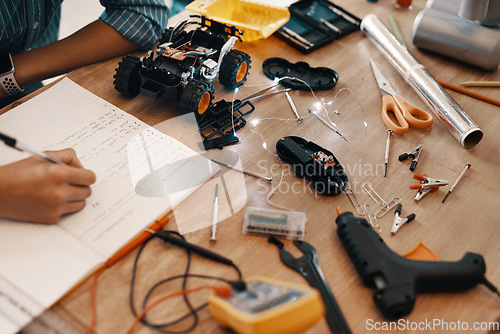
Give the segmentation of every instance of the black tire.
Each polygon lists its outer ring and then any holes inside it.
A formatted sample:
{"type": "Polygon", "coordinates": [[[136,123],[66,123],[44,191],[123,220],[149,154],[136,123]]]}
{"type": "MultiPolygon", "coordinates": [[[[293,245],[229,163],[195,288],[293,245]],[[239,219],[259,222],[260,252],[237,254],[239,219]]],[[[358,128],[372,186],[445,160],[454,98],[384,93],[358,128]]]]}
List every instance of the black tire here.
{"type": "Polygon", "coordinates": [[[116,72],[114,76],[113,76],[115,80],[113,82],[115,89],[122,94],[128,97],[132,98],[136,96],[140,93],[141,79],[139,73],[142,66],[139,58],[135,56],[124,56],[121,62],[118,63],[118,68],[115,69],[116,72]]]}
{"type": "Polygon", "coordinates": [[[250,67],[251,60],[249,55],[241,51],[232,49],[225,55],[219,70],[219,80],[222,85],[229,89],[239,87],[243,84],[247,77],[250,67]]]}
{"type": "Polygon", "coordinates": [[[184,88],[180,98],[180,109],[185,112],[194,112],[197,118],[198,119],[202,118],[204,113],[207,111],[209,106],[212,102],[214,95],[214,90],[213,85],[209,83],[201,80],[191,79],[188,83],[186,87],[184,88]]]}

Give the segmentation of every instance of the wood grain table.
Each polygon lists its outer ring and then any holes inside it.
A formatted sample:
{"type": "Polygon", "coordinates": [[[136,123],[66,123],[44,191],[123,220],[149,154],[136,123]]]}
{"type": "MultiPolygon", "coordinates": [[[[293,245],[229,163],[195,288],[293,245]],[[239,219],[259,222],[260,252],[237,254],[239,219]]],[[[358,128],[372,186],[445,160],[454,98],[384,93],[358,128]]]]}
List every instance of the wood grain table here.
{"type": "MultiPolygon", "coordinates": [[[[365,288],[336,233],[336,206],[356,213],[345,193],[333,197],[317,195],[309,183],[293,175],[292,168],[277,158],[275,145],[280,138],[291,135],[303,137],[333,152],[345,169],[351,187],[361,204],[377,205],[361,188],[368,182],[385,201],[398,197],[403,205],[402,216],[415,213],[416,219],[392,236],[390,230],[394,213],[390,212],[380,219],[381,237],[394,252],[403,254],[413,249],[420,239],[444,261],[458,261],[467,251],[481,254],[487,263],[486,277],[500,288],[500,221],[497,215],[500,198],[500,111],[499,107],[452,91],[448,92],[484,132],[482,141],[473,149],[464,149],[437,119],[429,130],[412,129],[403,136],[392,136],[387,178],[383,176],[386,129],[380,117],[381,97],[369,64],[370,55],[379,63],[395,88],[411,102],[424,110],[428,108],[362,32],[355,32],[307,55],[302,54],[275,36],[249,43],[237,43],[236,48],[251,54],[252,62],[247,83],[234,95],[215,81],[216,100],[241,98],[273,83],[263,74],[262,62],[271,57],[282,57],[291,62],[306,61],[310,66],[332,68],[339,74],[339,82],[333,89],[312,94],[306,91],[291,91],[290,95],[304,121],[299,125],[284,95],[278,94],[255,103],[256,110],[247,117],[248,124],[237,133],[240,143],[222,149],[199,153],[218,159],[236,159],[245,170],[273,177],[273,184],[225,168],[170,213],[170,220],[166,228],[182,232],[188,241],[217,252],[231,259],[240,267],[244,277],[262,276],[306,285],[304,278],[281,263],[277,248],[267,242],[267,237],[242,235],[243,216],[247,207],[272,208],[267,202],[268,193],[282,181],[270,199],[272,203],[305,213],[308,220],[304,239],[317,249],[321,266],[336,299],[353,333],[385,332],[379,328],[390,324],[381,315],[373,300],[374,289],[365,288]],[[398,162],[398,156],[420,145],[424,147],[415,171],[453,183],[468,161],[471,167],[446,201],[441,203],[450,185],[428,195],[418,203],[414,201],[415,191],[408,188],[414,182],[408,161],[398,162]],[[333,110],[339,110],[338,127],[348,140],[344,140],[307,112],[321,99],[333,110]],[[219,218],[216,243],[210,243],[212,208],[215,183],[219,183],[219,218]]],[[[390,333],[488,333],[500,316],[500,299],[481,284],[465,293],[418,294],[413,311],[395,324],[405,324],[390,333]],[[467,326],[469,330],[446,330],[445,324],[467,326]],[[435,327],[415,327],[438,322],[445,325],[435,327]],[[475,332],[471,326],[483,326],[475,332]]],[[[128,99],[114,91],[113,77],[119,58],[71,71],[67,76],[93,93],[198,151],[199,135],[179,112],[176,103],[166,99],[154,100],[144,96],[128,99]]],[[[388,14],[393,15],[411,52],[435,78],[454,84],[470,80],[500,80],[500,72],[488,72],[414,47],[411,42],[411,29],[416,15],[425,6],[425,1],[416,0],[412,10],[397,10],[393,1],[385,0],[374,3],[358,0],[339,0],[334,2],[360,18],[374,12],[390,29],[388,14]]],[[[128,301],[133,261],[138,251],[134,251],[114,266],[104,271],[97,284],[97,333],[123,333],[133,321],[128,301]]],[[[187,257],[183,250],[157,241],[150,243],[141,256],[135,291],[137,307],[148,289],[155,283],[169,276],[183,274],[187,257]]],[[[52,310],[83,330],[90,321],[90,278],[61,300],[52,310]]],[[[234,279],[236,275],[232,269],[193,255],[190,272],[234,279]]],[[[174,299],[151,311],[149,318],[156,323],[168,322],[186,313],[187,309],[180,299],[174,299]]],[[[199,312],[199,322],[193,333],[224,333],[205,308],[199,312]]],[[[470,87],[477,92],[500,100],[500,89],[470,87]]],[[[181,290],[179,281],[157,290],[158,296],[181,290]]],[[[323,319],[306,333],[328,333],[327,323],[323,319]]],[[[191,295],[193,306],[206,303],[206,291],[191,295]]],[[[290,241],[284,241],[286,249],[296,256],[300,254],[290,241]]],[[[154,332],[141,324],[135,328],[135,333],[154,332]]],[[[191,319],[171,329],[179,330],[191,326],[191,319]]],[[[190,278],[188,286],[193,287],[207,282],[190,278]]],[[[172,25],[187,14],[182,13],[170,20],[172,25]]]]}

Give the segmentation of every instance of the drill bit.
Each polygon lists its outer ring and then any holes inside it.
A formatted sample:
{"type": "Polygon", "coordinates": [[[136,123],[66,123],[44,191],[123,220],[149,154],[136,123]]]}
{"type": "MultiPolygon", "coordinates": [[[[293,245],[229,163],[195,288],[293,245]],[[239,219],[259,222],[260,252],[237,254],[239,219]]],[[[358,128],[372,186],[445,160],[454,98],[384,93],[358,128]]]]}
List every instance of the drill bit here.
{"type": "Polygon", "coordinates": [[[461,179],[467,170],[468,169],[471,167],[471,164],[467,162],[464,169],[462,171],[450,189],[442,201],[443,204],[447,198],[451,193],[457,185],[458,183],[461,179]]]}

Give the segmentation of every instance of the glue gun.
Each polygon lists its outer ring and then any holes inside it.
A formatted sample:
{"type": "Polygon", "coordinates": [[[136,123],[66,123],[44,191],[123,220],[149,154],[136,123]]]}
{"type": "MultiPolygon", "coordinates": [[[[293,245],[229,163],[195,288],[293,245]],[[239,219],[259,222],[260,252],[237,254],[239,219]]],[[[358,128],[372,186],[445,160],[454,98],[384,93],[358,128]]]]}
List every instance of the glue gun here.
{"type": "Polygon", "coordinates": [[[416,294],[422,292],[451,292],[464,291],[474,287],[479,283],[485,284],[488,288],[500,296],[499,292],[485,277],[486,266],[482,255],[467,252],[462,259],[456,262],[430,261],[419,261],[407,259],[393,252],[384,242],[365,219],[356,217],[350,212],[346,212],[339,215],[336,220],[337,226],[337,233],[348,254],[355,266],[365,286],[376,289],[373,299],[385,318],[392,319],[399,318],[411,312],[415,302],[416,294]]]}

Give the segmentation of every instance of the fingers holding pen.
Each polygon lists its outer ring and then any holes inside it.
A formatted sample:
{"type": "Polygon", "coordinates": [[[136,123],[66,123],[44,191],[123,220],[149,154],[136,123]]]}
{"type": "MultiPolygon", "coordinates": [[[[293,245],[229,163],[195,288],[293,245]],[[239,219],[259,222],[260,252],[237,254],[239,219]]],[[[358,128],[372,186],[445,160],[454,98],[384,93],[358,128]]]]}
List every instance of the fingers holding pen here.
{"type": "Polygon", "coordinates": [[[74,151],[70,149],[66,150],[47,152],[46,154],[60,163],[50,163],[38,157],[32,157],[9,164],[0,167],[0,216],[9,217],[18,220],[46,223],[56,223],[63,215],[81,210],[85,207],[87,198],[92,194],[91,186],[96,180],[96,174],[90,170],[83,168],[74,151]]]}
{"type": "Polygon", "coordinates": [[[56,151],[46,151],[45,153],[52,158],[66,165],[67,165],[80,168],[84,168],[82,164],[79,160],[74,149],[70,148],[60,150],[56,151]]]}
{"type": "Polygon", "coordinates": [[[74,150],[70,148],[62,150],[56,151],[47,151],[46,154],[57,161],[62,163],[59,165],[55,165],[47,166],[47,168],[52,168],[56,174],[59,170],[59,176],[61,180],[73,185],[78,186],[89,186],[96,182],[96,177],[95,173],[90,170],[84,168],[82,164],[79,160],[74,150]],[[61,165],[73,168],[67,168],[61,169],[57,168],[61,165]]]}
{"type": "Polygon", "coordinates": [[[96,180],[96,176],[94,172],[88,169],[84,169],[82,165],[76,157],[73,150],[66,150],[58,156],[53,156],[63,163],[59,164],[46,164],[45,169],[47,170],[46,175],[50,180],[52,186],[46,189],[48,190],[47,198],[52,204],[64,206],[63,213],[75,212],[81,210],[85,205],[85,200],[90,197],[92,193],[91,186],[96,180]]]}

